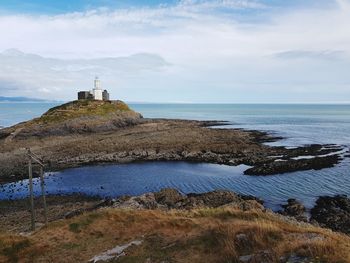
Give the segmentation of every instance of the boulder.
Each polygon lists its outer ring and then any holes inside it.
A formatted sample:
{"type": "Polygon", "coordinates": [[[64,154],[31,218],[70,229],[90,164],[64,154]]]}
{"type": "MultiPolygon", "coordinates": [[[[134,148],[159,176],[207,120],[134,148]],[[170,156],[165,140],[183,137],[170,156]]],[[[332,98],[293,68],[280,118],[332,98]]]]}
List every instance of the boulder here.
{"type": "Polygon", "coordinates": [[[345,195],[337,195],[333,197],[325,196],[319,197],[314,208],[312,208],[311,213],[311,220],[316,222],[322,227],[326,227],[331,229],[335,231],[344,232],[342,233],[350,234],[350,199],[345,195]]]}
{"type": "Polygon", "coordinates": [[[116,201],[113,205],[113,207],[117,208],[136,209],[155,209],[159,208],[160,209],[165,207],[160,205],[156,202],[156,201],[153,193],[147,193],[142,195],[134,197],[122,197],[116,200],[116,201]]]}
{"type": "Polygon", "coordinates": [[[184,200],[185,198],[178,190],[170,188],[166,188],[164,189],[163,189],[158,192],[154,193],[154,196],[157,203],[168,206],[170,208],[175,208],[176,204],[177,203],[184,200]]]}
{"type": "Polygon", "coordinates": [[[278,212],[281,214],[287,216],[293,217],[300,221],[304,221],[305,222],[307,221],[307,217],[305,215],[306,209],[304,205],[295,199],[288,199],[287,204],[283,205],[282,206],[283,210],[278,212]]]}

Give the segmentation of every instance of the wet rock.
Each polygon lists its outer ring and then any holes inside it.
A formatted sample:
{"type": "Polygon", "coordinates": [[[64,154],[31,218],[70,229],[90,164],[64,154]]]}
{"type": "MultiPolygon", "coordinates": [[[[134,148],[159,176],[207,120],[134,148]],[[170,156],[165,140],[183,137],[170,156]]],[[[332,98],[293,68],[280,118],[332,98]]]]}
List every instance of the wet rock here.
{"type": "Polygon", "coordinates": [[[282,204],[283,211],[279,211],[280,214],[287,216],[293,217],[300,221],[304,221],[305,222],[307,221],[307,217],[305,215],[306,210],[304,205],[295,199],[288,199],[287,204],[283,205],[282,204]]]}
{"type": "Polygon", "coordinates": [[[325,168],[333,167],[341,161],[341,157],[338,155],[330,155],[332,156],[317,157],[309,159],[294,159],[275,161],[259,164],[245,171],[244,174],[249,175],[269,175],[280,174],[299,171],[306,170],[312,170],[310,169],[319,170],[325,168]]]}
{"type": "Polygon", "coordinates": [[[335,231],[344,232],[342,233],[350,234],[350,199],[345,195],[337,195],[333,197],[327,196],[323,196],[318,199],[315,206],[311,211],[311,220],[315,221],[322,227],[326,227],[331,229],[335,231]]]}
{"type": "Polygon", "coordinates": [[[284,159],[288,159],[297,157],[306,156],[315,156],[315,157],[328,154],[334,153],[342,150],[342,147],[338,145],[330,144],[323,145],[317,144],[310,144],[312,145],[308,145],[291,149],[288,150],[285,154],[285,155],[284,159]]]}

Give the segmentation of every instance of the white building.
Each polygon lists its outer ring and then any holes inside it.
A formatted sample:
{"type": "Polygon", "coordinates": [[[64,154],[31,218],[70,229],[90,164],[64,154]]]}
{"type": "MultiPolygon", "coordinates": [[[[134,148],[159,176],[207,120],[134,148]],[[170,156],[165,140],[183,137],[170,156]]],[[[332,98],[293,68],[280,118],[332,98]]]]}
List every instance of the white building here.
{"type": "Polygon", "coordinates": [[[97,76],[94,81],[94,88],[90,91],[82,91],[78,92],[78,100],[99,100],[108,101],[110,100],[108,91],[106,90],[102,90],[100,81],[97,76]]]}
{"type": "Polygon", "coordinates": [[[103,90],[101,89],[101,85],[100,81],[97,76],[94,81],[94,87],[91,93],[92,93],[93,96],[95,100],[103,100],[103,90]]]}

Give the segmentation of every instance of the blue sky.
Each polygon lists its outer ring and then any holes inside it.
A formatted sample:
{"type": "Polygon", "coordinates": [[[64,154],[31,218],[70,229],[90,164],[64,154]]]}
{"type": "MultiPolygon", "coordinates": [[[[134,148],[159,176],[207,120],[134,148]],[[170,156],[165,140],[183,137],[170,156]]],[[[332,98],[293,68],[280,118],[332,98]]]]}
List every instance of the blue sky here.
{"type": "Polygon", "coordinates": [[[104,7],[111,8],[121,8],[130,7],[149,6],[153,6],[163,4],[174,4],[176,1],[166,1],[152,0],[142,1],[132,0],[126,1],[104,0],[61,0],[57,1],[33,0],[26,1],[20,0],[2,0],[1,3],[1,9],[3,12],[20,13],[43,14],[56,14],[72,12],[77,12],[104,7]]]}
{"type": "MultiPolygon", "coordinates": [[[[102,8],[109,8],[113,9],[118,8],[136,7],[145,6],[174,5],[181,1],[175,0],[169,0],[165,1],[159,0],[125,0],[121,1],[115,0],[62,0],[58,1],[34,0],[25,1],[21,0],[1,0],[1,11],[4,12],[19,13],[42,14],[55,14],[86,11],[91,9],[102,8]]],[[[270,7],[279,8],[291,8],[311,6],[319,6],[334,5],[334,2],[330,0],[265,0],[261,1],[255,1],[270,7]]]]}
{"type": "Polygon", "coordinates": [[[350,102],[350,75],[348,71],[350,64],[350,0],[241,0],[115,1],[107,0],[49,1],[37,0],[33,1],[1,0],[0,5],[0,33],[3,37],[0,43],[0,96],[25,96],[64,100],[73,99],[77,90],[91,88],[94,76],[99,75],[104,87],[110,90],[113,97],[129,101],[166,102],[303,103],[350,102]]]}

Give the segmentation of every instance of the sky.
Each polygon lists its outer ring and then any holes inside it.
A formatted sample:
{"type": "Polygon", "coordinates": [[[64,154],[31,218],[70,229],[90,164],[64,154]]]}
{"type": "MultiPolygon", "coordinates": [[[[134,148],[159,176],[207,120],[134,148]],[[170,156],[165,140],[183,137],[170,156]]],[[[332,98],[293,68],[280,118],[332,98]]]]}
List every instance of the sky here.
{"type": "Polygon", "coordinates": [[[24,1],[14,0],[0,0],[0,96],[22,96],[58,100],[71,100],[76,98],[77,91],[92,89],[95,76],[100,78],[102,86],[110,92],[112,98],[133,102],[220,103],[350,103],[350,0],[171,0],[125,1],[99,0],[55,1],[33,0],[24,1]]]}

